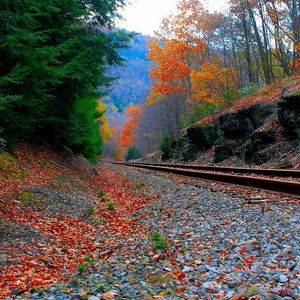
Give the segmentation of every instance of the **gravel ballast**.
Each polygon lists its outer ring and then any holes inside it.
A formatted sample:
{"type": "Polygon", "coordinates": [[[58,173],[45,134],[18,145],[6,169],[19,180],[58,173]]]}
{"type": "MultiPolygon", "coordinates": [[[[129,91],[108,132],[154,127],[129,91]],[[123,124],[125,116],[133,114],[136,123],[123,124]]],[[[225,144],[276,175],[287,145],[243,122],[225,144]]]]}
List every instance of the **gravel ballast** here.
{"type": "MultiPolygon", "coordinates": [[[[146,299],[234,299],[240,296],[245,297],[239,299],[263,299],[267,300],[278,299],[300,299],[300,209],[298,205],[287,204],[281,207],[269,203],[263,213],[260,206],[245,205],[244,199],[232,197],[225,193],[215,192],[183,182],[179,185],[167,175],[121,166],[106,165],[107,167],[128,177],[130,181],[139,183],[136,188],[140,189],[140,193],[154,197],[155,201],[128,217],[134,220],[134,225],[138,230],[128,236],[118,237],[114,245],[113,255],[99,261],[89,269],[81,274],[74,274],[67,283],[58,284],[46,290],[32,290],[28,299],[146,299]]],[[[100,243],[116,238],[112,233],[98,238],[100,243]]],[[[107,244],[108,253],[111,245],[107,244]]],[[[16,297],[22,299],[22,295],[16,297]]]]}

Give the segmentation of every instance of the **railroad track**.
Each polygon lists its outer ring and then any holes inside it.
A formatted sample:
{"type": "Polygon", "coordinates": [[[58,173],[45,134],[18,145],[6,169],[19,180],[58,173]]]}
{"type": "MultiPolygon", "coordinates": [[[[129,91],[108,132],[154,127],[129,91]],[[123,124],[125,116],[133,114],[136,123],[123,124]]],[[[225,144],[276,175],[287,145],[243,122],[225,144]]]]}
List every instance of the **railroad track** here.
{"type": "Polygon", "coordinates": [[[157,171],[170,173],[217,182],[230,184],[249,187],[272,192],[283,194],[295,197],[294,202],[300,202],[300,182],[275,179],[244,175],[230,174],[228,173],[252,174],[256,174],[272,176],[289,177],[300,177],[300,172],[296,170],[287,170],[259,169],[219,167],[200,166],[196,166],[173,164],[136,163],[118,162],[112,162],[116,164],[157,171]]]}
{"type": "MultiPolygon", "coordinates": [[[[177,164],[155,163],[146,163],[146,165],[158,166],[176,168],[180,168],[196,170],[211,171],[226,173],[251,174],[264,175],[268,176],[281,177],[289,177],[300,178],[300,170],[294,170],[288,169],[290,170],[282,169],[265,169],[259,168],[255,169],[251,168],[224,167],[218,166],[209,166],[193,165],[177,164]]],[[[135,164],[139,164],[143,165],[143,163],[133,163],[135,164]]]]}

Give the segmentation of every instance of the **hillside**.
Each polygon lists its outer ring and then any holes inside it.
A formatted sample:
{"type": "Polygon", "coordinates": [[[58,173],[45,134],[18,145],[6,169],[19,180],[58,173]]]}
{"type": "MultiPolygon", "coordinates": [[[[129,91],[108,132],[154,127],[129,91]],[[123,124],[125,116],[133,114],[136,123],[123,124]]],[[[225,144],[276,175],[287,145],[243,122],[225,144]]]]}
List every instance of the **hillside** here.
{"type": "Polygon", "coordinates": [[[266,167],[285,168],[300,168],[300,157],[299,146],[300,135],[299,94],[300,80],[297,76],[290,80],[284,80],[270,86],[263,87],[256,93],[242,98],[229,107],[200,120],[184,130],[181,135],[162,156],[162,160],[185,161],[193,161],[200,164],[210,164],[233,165],[237,166],[246,165],[261,165],[266,167]]]}
{"type": "Polygon", "coordinates": [[[110,68],[107,75],[113,77],[117,78],[109,88],[108,95],[105,99],[106,103],[117,108],[118,112],[122,112],[130,106],[140,104],[144,102],[149,93],[151,85],[151,80],[149,76],[149,71],[152,64],[145,56],[148,51],[147,48],[148,41],[151,40],[151,37],[138,34],[133,38],[132,38],[128,44],[128,49],[123,49],[119,50],[119,55],[125,60],[122,66],[115,66],[110,68]]]}
{"type": "Polygon", "coordinates": [[[59,153],[49,148],[24,144],[18,146],[13,154],[6,152],[0,152],[0,265],[0,299],[10,295],[11,297],[22,296],[28,292],[34,293],[38,286],[48,287],[59,282],[64,282],[75,272],[83,273],[89,267],[94,266],[93,261],[110,257],[115,250],[113,246],[117,238],[134,230],[132,220],[128,219],[127,215],[142,207],[152,200],[148,197],[140,194],[139,189],[135,188],[136,182],[131,182],[123,176],[109,170],[103,166],[95,167],[82,157],[74,155],[70,150],[59,153]]]}

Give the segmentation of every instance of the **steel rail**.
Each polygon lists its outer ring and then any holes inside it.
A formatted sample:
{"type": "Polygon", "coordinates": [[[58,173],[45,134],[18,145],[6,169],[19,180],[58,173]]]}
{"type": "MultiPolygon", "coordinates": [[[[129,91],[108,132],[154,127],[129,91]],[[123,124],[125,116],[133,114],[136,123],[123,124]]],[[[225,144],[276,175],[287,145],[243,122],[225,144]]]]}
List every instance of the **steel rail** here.
{"type": "Polygon", "coordinates": [[[285,181],[265,178],[246,176],[228,174],[222,173],[218,173],[208,172],[196,170],[191,170],[180,168],[169,167],[151,164],[134,163],[116,162],[112,164],[116,164],[152,170],[156,171],[172,173],[185,176],[213,181],[255,188],[273,192],[295,196],[300,198],[300,183],[293,181],[285,181]]]}
{"type": "Polygon", "coordinates": [[[255,169],[251,168],[226,167],[218,166],[210,166],[194,165],[176,164],[154,163],[139,163],[133,163],[135,164],[140,164],[144,165],[157,166],[177,168],[181,168],[197,170],[215,171],[219,172],[230,173],[253,174],[272,176],[283,177],[291,177],[300,178],[300,170],[284,169],[265,169],[259,168],[255,169]]]}

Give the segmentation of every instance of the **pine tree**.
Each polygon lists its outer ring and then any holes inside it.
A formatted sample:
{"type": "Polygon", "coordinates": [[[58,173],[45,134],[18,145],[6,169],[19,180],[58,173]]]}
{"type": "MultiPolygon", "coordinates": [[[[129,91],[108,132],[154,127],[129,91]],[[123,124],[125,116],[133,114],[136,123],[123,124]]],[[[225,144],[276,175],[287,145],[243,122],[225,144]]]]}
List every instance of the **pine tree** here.
{"type": "Polygon", "coordinates": [[[76,151],[94,159],[96,151],[100,150],[98,142],[91,138],[82,139],[81,135],[86,133],[80,126],[84,127],[88,136],[98,128],[95,100],[101,93],[99,87],[108,85],[112,79],[105,76],[106,65],[121,63],[121,59],[117,53],[117,49],[125,46],[128,38],[127,34],[99,29],[104,27],[109,28],[117,14],[117,7],[124,5],[123,0],[112,0],[108,1],[100,0],[53,0],[49,1],[31,0],[5,0],[0,3],[0,128],[3,128],[3,136],[11,145],[21,139],[41,138],[58,146],[66,145],[76,151]],[[77,139],[81,142],[74,143],[77,139]]]}

